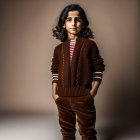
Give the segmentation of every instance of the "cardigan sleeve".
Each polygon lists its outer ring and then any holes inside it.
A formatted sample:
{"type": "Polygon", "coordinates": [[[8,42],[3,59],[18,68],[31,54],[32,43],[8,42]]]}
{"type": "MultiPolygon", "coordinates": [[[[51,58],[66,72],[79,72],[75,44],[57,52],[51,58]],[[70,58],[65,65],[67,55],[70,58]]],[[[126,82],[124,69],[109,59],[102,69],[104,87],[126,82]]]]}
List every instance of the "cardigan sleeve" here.
{"type": "Polygon", "coordinates": [[[52,78],[52,85],[54,83],[58,83],[58,77],[59,73],[58,75],[59,61],[58,52],[56,51],[58,51],[57,47],[54,49],[53,56],[51,63],[52,62],[51,68],[52,78]]]}
{"type": "Polygon", "coordinates": [[[105,71],[105,68],[104,61],[99,52],[99,50],[95,42],[92,41],[92,43],[91,47],[92,45],[91,50],[91,60],[93,65],[94,73],[93,71],[94,81],[99,81],[100,83],[101,84],[103,76],[103,71],[105,71]]]}

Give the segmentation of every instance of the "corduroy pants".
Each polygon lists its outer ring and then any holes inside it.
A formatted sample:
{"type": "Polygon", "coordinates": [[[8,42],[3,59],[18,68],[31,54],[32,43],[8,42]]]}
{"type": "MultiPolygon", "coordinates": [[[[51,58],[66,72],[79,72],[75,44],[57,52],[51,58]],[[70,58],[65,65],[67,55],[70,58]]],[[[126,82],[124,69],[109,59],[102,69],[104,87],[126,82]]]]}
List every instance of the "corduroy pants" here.
{"type": "Polygon", "coordinates": [[[59,124],[61,128],[60,130],[63,138],[63,140],[75,140],[75,134],[77,130],[76,127],[76,117],[79,128],[79,133],[81,136],[82,140],[97,140],[96,135],[97,133],[95,129],[96,115],[96,109],[94,105],[94,98],[89,94],[87,95],[75,97],[58,97],[55,101],[55,102],[57,106],[58,112],[59,124]]]}

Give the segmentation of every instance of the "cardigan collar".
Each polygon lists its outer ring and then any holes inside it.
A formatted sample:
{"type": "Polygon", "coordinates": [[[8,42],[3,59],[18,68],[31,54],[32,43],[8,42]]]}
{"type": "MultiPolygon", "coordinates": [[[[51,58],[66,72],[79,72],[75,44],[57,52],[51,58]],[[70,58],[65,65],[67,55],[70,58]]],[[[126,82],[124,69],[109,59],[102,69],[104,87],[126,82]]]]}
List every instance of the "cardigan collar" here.
{"type": "Polygon", "coordinates": [[[76,80],[77,70],[80,52],[82,45],[85,39],[85,37],[78,37],[80,38],[76,38],[76,42],[72,58],[71,63],[70,62],[70,39],[69,39],[62,43],[63,47],[64,63],[64,86],[69,87],[73,87],[77,86],[76,84],[76,80]]]}

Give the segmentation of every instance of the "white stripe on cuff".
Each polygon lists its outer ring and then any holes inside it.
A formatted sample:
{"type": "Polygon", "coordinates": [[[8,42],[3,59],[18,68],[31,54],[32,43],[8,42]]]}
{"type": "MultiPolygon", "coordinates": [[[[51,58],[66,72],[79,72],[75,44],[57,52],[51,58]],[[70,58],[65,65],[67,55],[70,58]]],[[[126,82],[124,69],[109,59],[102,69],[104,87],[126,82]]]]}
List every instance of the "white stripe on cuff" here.
{"type": "Polygon", "coordinates": [[[53,75],[52,77],[59,77],[54,75],[53,75]]]}
{"type": "Polygon", "coordinates": [[[95,77],[93,78],[98,78],[103,79],[100,77],[95,77]]]}
{"type": "Polygon", "coordinates": [[[52,74],[52,78],[57,78],[58,80],[58,74],[52,74]]]}
{"type": "Polygon", "coordinates": [[[95,73],[99,73],[103,74],[103,72],[93,72],[95,73]]]}
{"type": "Polygon", "coordinates": [[[52,80],[58,80],[58,78],[52,78],[52,80]]]}

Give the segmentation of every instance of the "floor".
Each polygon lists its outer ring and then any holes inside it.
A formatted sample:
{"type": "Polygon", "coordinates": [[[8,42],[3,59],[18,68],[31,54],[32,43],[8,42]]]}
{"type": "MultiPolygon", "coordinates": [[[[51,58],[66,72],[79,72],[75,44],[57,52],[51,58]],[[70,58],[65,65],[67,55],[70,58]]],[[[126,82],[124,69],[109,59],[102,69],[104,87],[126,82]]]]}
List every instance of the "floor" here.
{"type": "MultiPolygon", "coordinates": [[[[52,114],[53,115],[41,114],[23,114],[13,115],[10,114],[6,115],[1,115],[0,118],[0,140],[62,140],[62,137],[60,131],[59,125],[57,119],[57,113],[56,115],[52,114]]],[[[111,123],[109,124],[104,121],[99,121],[98,119],[98,123],[96,125],[96,129],[98,133],[97,138],[98,136],[98,140],[140,140],[140,129],[136,128],[130,131],[129,128],[127,132],[121,133],[120,132],[117,136],[114,132],[118,131],[117,130],[114,125],[114,129],[117,131],[113,131],[113,126],[112,128],[104,130],[105,129],[101,126],[106,126],[110,125],[111,127],[111,123]]],[[[78,126],[76,126],[77,128],[76,136],[76,140],[81,140],[81,138],[79,135],[78,130],[78,126]]]]}

